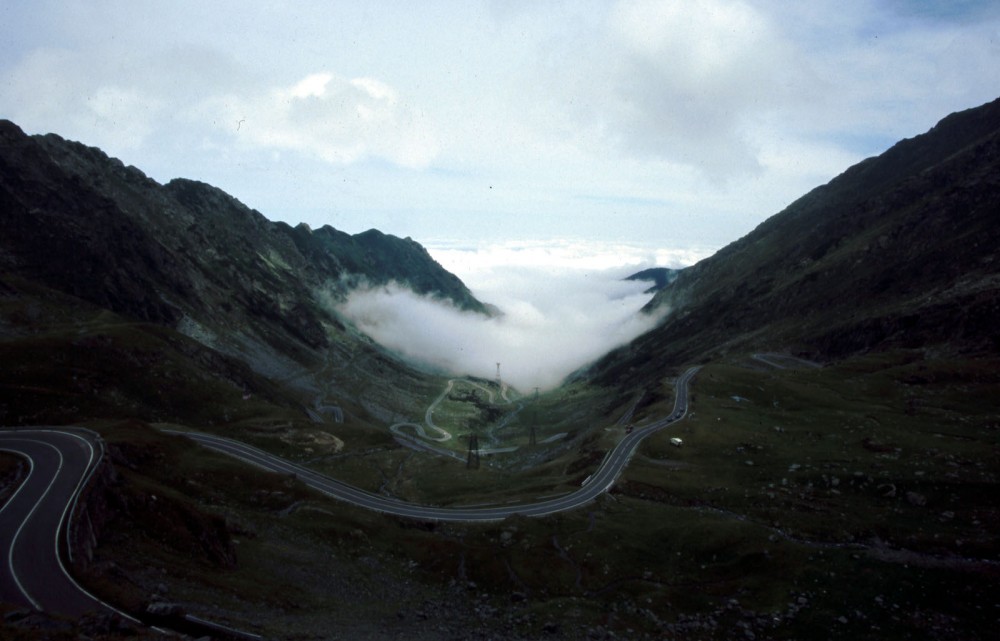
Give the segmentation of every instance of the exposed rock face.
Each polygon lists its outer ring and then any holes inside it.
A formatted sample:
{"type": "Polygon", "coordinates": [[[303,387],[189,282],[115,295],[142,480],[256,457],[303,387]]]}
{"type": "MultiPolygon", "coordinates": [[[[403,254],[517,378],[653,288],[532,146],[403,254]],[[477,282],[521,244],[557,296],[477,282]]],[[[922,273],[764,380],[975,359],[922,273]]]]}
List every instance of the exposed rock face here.
{"type": "MultiPolygon", "coordinates": [[[[64,169],[69,159],[54,160],[46,151],[42,141],[27,137],[14,124],[0,121],[0,209],[4,230],[0,246],[0,265],[5,270],[26,273],[52,287],[137,319],[169,323],[176,322],[181,313],[156,294],[157,290],[182,291],[190,285],[179,278],[178,270],[162,246],[136,221],[125,215],[111,198],[85,183],[89,176],[64,169]]],[[[116,181],[124,184],[145,183],[144,176],[108,159],[97,151],[80,146],[80,164],[93,170],[93,163],[103,161],[105,173],[92,176],[93,180],[116,181]]]]}
{"type": "Polygon", "coordinates": [[[28,137],[15,124],[0,120],[0,221],[5,232],[0,236],[0,273],[16,274],[133,319],[169,325],[200,339],[212,336],[221,339],[211,346],[247,356],[248,345],[300,361],[299,352],[326,348],[330,331],[342,327],[337,319],[315,299],[318,290],[339,298],[352,286],[362,283],[377,285],[395,281],[419,292],[447,298],[463,309],[487,313],[458,278],[441,268],[418,243],[371,231],[352,236],[325,226],[317,231],[273,222],[217,188],[196,181],[177,179],[164,186],[96,149],[52,135],[28,137]]]}
{"type": "Polygon", "coordinates": [[[671,312],[663,324],[606,360],[600,368],[609,380],[643,370],[643,359],[696,360],[729,350],[791,349],[820,358],[836,358],[878,349],[935,345],[955,353],[995,352],[1000,346],[995,320],[1000,312],[1000,225],[1000,100],[947,117],[926,134],[898,143],[882,155],[860,162],[826,185],[813,190],[739,240],[683,272],[653,298],[648,308],[667,307],[671,312]]]}
{"type": "Polygon", "coordinates": [[[423,246],[409,238],[400,239],[374,229],[352,236],[326,225],[312,232],[304,225],[299,225],[289,232],[298,249],[312,263],[323,265],[332,256],[338,260],[340,273],[344,275],[348,286],[362,281],[375,285],[396,281],[407,285],[418,294],[439,296],[450,299],[461,309],[487,314],[486,307],[472,296],[461,280],[438,265],[423,246]]]}
{"type": "Polygon", "coordinates": [[[158,540],[190,558],[196,558],[221,568],[232,568],[237,564],[236,549],[224,518],[194,509],[188,504],[166,497],[147,493],[128,481],[116,468],[133,469],[144,464],[143,457],[155,456],[155,452],[139,450],[128,451],[112,448],[89,484],[80,503],[72,544],[76,561],[85,569],[93,559],[93,553],[98,545],[113,545],[119,538],[140,536],[158,540]]]}

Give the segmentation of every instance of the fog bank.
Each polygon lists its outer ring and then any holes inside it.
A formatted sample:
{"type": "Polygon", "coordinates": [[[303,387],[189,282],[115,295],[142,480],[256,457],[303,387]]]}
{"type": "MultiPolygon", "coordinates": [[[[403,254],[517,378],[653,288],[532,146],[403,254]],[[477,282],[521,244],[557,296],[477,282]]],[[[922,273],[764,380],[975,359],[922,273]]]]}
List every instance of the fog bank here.
{"type": "Polygon", "coordinates": [[[455,375],[470,375],[493,379],[499,361],[503,379],[524,393],[556,387],[567,375],[652,328],[659,319],[638,312],[652,296],[643,292],[650,283],[623,281],[624,277],[650,265],[628,262],[622,267],[595,270],[578,263],[552,264],[551,255],[547,261],[498,264],[481,261],[468,273],[457,272],[479,299],[499,307],[504,315],[492,318],[456,309],[450,302],[422,297],[399,285],[356,290],[336,310],[377,342],[412,361],[438,368],[455,375]]]}

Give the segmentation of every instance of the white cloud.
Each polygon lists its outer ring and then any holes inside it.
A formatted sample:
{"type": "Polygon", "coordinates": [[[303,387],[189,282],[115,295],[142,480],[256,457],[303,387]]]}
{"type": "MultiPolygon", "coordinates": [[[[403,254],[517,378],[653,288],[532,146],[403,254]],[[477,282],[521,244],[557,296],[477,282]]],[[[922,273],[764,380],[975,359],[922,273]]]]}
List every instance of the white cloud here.
{"type": "Polygon", "coordinates": [[[644,245],[620,242],[548,239],[544,240],[523,240],[474,244],[430,240],[424,243],[430,254],[447,270],[458,275],[481,298],[489,298],[502,293],[510,284],[509,275],[516,270],[529,274],[532,280],[548,271],[558,274],[574,274],[607,273],[614,277],[623,277],[650,266],[681,268],[691,265],[715,252],[719,247],[703,246],[668,247],[655,243],[644,245]]]}
{"type": "Polygon", "coordinates": [[[457,310],[450,304],[419,296],[399,286],[354,291],[338,311],[378,342],[416,362],[438,368],[455,375],[495,376],[495,362],[502,362],[503,378],[522,391],[530,391],[533,387],[550,388],[559,384],[567,375],[652,328],[659,319],[638,312],[652,296],[643,293],[649,283],[622,280],[627,276],[651,265],[656,258],[676,261],[683,255],[691,262],[706,250],[680,250],[659,256],[650,248],[596,243],[538,243],[491,244],[480,248],[452,246],[428,249],[447,269],[455,271],[479,299],[498,306],[505,315],[493,318],[457,310]]]}
{"type": "Polygon", "coordinates": [[[578,40],[548,61],[542,72],[555,79],[549,84],[561,91],[560,104],[580,127],[591,132],[595,144],[627,155],[664,160],[698,168],[717,181],[760,170],[755,146],[745,130],[747,120],[783,101],[800,75],[794,48],[773,26],[769,17],[749,4],[727,0],[694,0],[674,3],[644,1],[619,3],[596,34],[580,33],[578,40]],[[598,41],[593,47],[581,47],[582,41],[598,41]]]}
{"type": "Polygon", "coordinates": [[[418,363],[435,367],[454,375],[470,375],[493,378],[496,362],[501,362],[504,379],[523,392],[536,387],[547,389],[557,386],[567,375],[651,328],[657,319],[637,313],[650,297],[641,293],[648,284],[618,281],[591,275],[590,281],[578,274],[553,276],[551,271],[535,270],[531,273],[508,274],[514,286],[502,298],[491,301],[503,310],[504,316],[493,318],[457,310],[450,304],[416,295],[412,291],[394,286],[353,292],[338,310],[361,330],[386,347],[418,363]],[[535,284],[530,292],[522,288],[530,280],[535,284]]]}
{"type": "Polygon", "coordinates": [[[649,65],[668,83],[668,91],[692,95],[725,96],[734,91],[760,93],[767,92],[770,79],[758,77],[765,68],[773,68],[779,58],[775,55],[782,47],[765,16],[748,4],[730,0],[691,0],[681,3],[667,3],[643,0],[620,4],[613,17],[612,29],[632,54],[649,65]]]}
{"type": "Polygon", "coordinates": [[[152,133],[166,105],[163,100],[126,82],[120,82],[96,69],[71,50],[42,48],[31,52],[10,71],[4,97],[0,105],[15,122],[28,130],[49,131],[83,139],[89,144],[99,146],[112,155],[121,155],[141,147],[152,133]]]}
{"type": "Polygon", "coordinates": [[[730,210],[755,197],[754,181],[788,185],[785,201],[847,169],[830,161],[871,156],[895,139],[919,134],[952,110],[975,106],[995,97],[1000,84],[998,11],[982,10],[975,21],[915,19],[877,2],[774,3],[751,0],[692,0],[684,2],[620,1],[597,25],[581,20],[562,27],[571,32],[540,48],[542,63],[532,70],[539,92],[532,97],[554,117],[537,116],[541,139],[556,132],[591,163],[607,158],[633,158],[650,163],[661,161],[696,168],[711,181],[708,186],[664,172],[666,181],[685,188],[726,192],[730,210]],[[790,177],[779,170],[791,164],[772,161],[800,148],[808,152],[790,177]],[[788,150],[774,149],[787,142],[788,150]]]}
{"type": "Polygon", "coordinates": [[[246,95],[230,95],[209,100],[207,109],[228,113],[223,119],[225,130],[237,136],[242,144],[270,149],[289,150],[311,154],[329,163],[349,164],[371,157],[381,158],[401,166],[412,168],[426,167],[438,153],[436,138],[426,118],[405,102],[394,88],[379,80],[365,77],[346,79],[329,72],[319,72],[308,75],[292,85],[246,95]]]}

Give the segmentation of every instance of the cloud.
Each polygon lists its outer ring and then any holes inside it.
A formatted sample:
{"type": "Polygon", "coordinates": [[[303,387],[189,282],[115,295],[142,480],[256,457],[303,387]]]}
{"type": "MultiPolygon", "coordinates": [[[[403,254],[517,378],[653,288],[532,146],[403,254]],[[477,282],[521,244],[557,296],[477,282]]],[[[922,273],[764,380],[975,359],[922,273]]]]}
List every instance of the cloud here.
{"type": "Polygon", "coordinates": [[[220,114],[202,108],[207,98],[246,85],[252,80],[240,67],[214,49],[197,46],[176,46],[161,52],[139,52],[114,43],[85,49],[62,47],[38,47],[0,67],[0,112],[27,131],[41,133],[51,132],[98,147],[111,155],[140,166],[147,172],[159,166],[172,166],[163,180],[182,175],[182,170],[198,160],[191,155],[191,148],[213,132],[212,120],[220,114]]]}
{"type": "Polygon", "coordinates": [[[486,277],[481,272],[478,281],[488,287],[474,290],[479,297],[498,306],[505,314],[495,319],[460,311],[448,303],[419,296],[397,285],[355,291],[336,310],[377,342],[413,361],[455,375],[472,375],[493,379],[497,362],[501,362],[502,378],[524,393],[536,387],[549,390],[562,382],[567,375],[652,328],[659,319],[638,312],[651,296],[642,293],[648,284],[620,280],[633,270],[586,270],[551,266],[509,266],[486,277]]]}
{"type": "Polygon", "coordinates": [[[718,243],[736,238],[807,190],[899,139],[923,132],[947,113],[992,100],[1000,83],[1000,3],[983,1],[950,3],[727,0],[584,2],[397,3],[391,10],[373,12],[365,3],[311,3],[294,11],[235,2],[109,3],[39,0],[28,10],[12,5],[0,27],[0,113],[33,133],[52,131],[102,148],[161,181],[184,175],[216,184],[271,216],[358,231],[373,227],[415,237],[577,236],[682,243],[718,243]]]}
{"type": "Polygon", "coordinates": [[[1,105],[17,123],[28,130],[54,131],[67,136],[83,138],[90,144],[98,145],[110,153],[118,155],[141,147],[154,130],[156,121],[167,107],[161,99],[137,88],[130,80],[115,81],[112,74],[103,74],[106,61],[102,61],[97,69],[70,50],[53,48],[42,48],[33,51],[22,59],[9,73],[4,97],[1,105]]]}
{"type": "Polygon", "coordinates": [[[224,120],[226,130],[248,146],[307,153],[329,163],[349,164],[372,157],[384,159],[402,167],[425,168],[439,152],[436,138],[426,118],[405,102],[393,87],[377,79],[366,77],[347,79],[324,71],[308,75],[291,85],[245,95],[237,94],[213,98],[210,108],[229,114],[224,120]]]}
{"type": "Polygon", "coordinates": [[[136,156],[135,150],[155,151],[154,162],[168,149],[182,149],[189,156],[192,143],[215,148],[227,147],[249,159],[260,157],[256,152],[294,151],[327,163],[345,165],[375,157],[397,167],[426,168],[439,152],[438,137],[427,116],[392,85],[370,75],[346,78],[324,69],[297,78],[288,70],[256,70],[223,50],[207,45],[174,43],[159,49],[112,41],[99,45],[38,47],[0,64],[0,78],[5,88],[0,94],[0,111],[29,131],[51,131],[98,146],[116,156],[136,156]]]}
{"type": "Polygon", "coordinates": [[[689,266],[714,253],[719,247],[697,246],[666,247],[658,243],[643,245],[632,243],[595,240],[553,240],[549,239],[478,243],[431,241],[425,243],[429,252],[440,264],[453,273],[459,274],[467,286],[487,297],[500,295],[511,289],[511,275],[523,273],[535,280],[538,272],[571,275],[589,274],[593,272],[609,274],[611,278],[618,279],[653,265],[676,268],[689,266]]]}
{"type": "Polygon", "coordinates": [[[547,74],[561,78],[552,85],[561,89],[564,108],[600,141],[627,155],[659,159],[700,168],[705,175],[719,180],[760,170],[756,147],[744,128],[753,116],[782,101],[799,77],[794,46],[781,35],[767,15],[747,3],[730,0],[693,0],[673,3],[643,1],[618,3],[605,21],[588,39],[599,43],[588,51],[573,40],[562,54],[551,58],[547,74]],[[583,53],[584,61],[570,59],[583,53]]]}
{"type": "MultiPolygon", "coordinates": [[[[950,111],[971,107],[996,97],[1000,69],[993,62],[1000,51],[996,35],[999,11],[988,3],[960,11],[961,19],[945,20],[936,12],[912,12],[912,3],[842,2],[776,3],[757,0],[692,0],[684,2],[629,0],[616,3],[599,19],[569,21],[540,51],[538,65],[530,71],[538,88],[533,100],[564,120],[538,118],[541,135],[555,131],[589,156],[668,163],[695,168],[710,184],[694,184],[703,191],[725,187],[732,200],[726,206],[736,209],[756,178],[787,185],[787,197],[828,179],[858,159],[878,152],[895,140],[921,133],[950,111]],[[806,152],[791,176],[781,172],[788,162],[772,162],[793,149],[806,152]],[[849,162],[832,167],[828,151],[849,162]],[[775,148],[787,142],[788,152],[775,148]]],[[[694,181],[670,175],[662,168],[666,183],[691,185],[694,181]]]]}

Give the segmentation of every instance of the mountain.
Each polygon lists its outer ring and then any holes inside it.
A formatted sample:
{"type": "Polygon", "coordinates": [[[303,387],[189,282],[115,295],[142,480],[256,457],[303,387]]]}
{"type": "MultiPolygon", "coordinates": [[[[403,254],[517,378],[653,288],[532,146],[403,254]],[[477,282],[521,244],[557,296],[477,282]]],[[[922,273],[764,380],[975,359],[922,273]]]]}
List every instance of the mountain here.
{"type": "Polygon", "coordinates": [[[654,283],[643,293],[654,293],[660,291],[675,280],[682,270],[659,267],[646,269],[628,276],[625,280],[632,281],[642,281],[654,283]]]}
{"type": "Polygon", "coordinates": [[[0,385],[0,404],[13,413],[72,419],[69,408],[47,402],[44,394],[25,392],[29,389],[72,394],[52,379],[54,367],[30,369],[31,353],[78,362],[81,336],[115,344],[102,351],[90,350],[73,377],[104,381],[102,401],[88,412],[177,420],[203,415],[190,399],[204,377],[226,380],[230,390],[254,389],[285,408],[304,402],[292,388],[316,397],[322,388],[331,394],[330,403],[384,416],[401,410],[407,384],[421,377],[341,321],[333,307],[357,286],[380,286],[393,280],[420,293],[449,300],[462,309],[489,314],[459,279],[440,266],[419,243],[370,230],[353,236],[326,226],[316,230],[271,221],[218,188],[180,178],[162,185],[97,149],[52,135],[28,136],[10,121],[0,121],[0,301],[4,308],[0,336],[19,339],[3,343],[12,364],[0,385]],[[186,372],[181,387],[166,392],[161,380],[136,382],[155,374],[144,368],[127,369],[133,349],[164,355],[164,367],[186,372]],[[316,374],[336,362],[354,362],[349,374],[332,383],[316,374]],[[22,338],[54,333],[56,327],[74,328],[42,346],[22,338]],[[355,390],[364,388],[378,400],[358,400],[355,390]]]}
{"type": "Polygon", "coordinates": [[[734,351],[788,351],[820,360],[838,359],[875,350],[933,347],[954,354],[995,353],[1000,346],[995,320],[1000,312],[1000,225],[1000,100],[948,116],[925,134],[900,142],[879,156],[861,162],[823,186],[814,189],[734,243],[684,271],[648,303],[646,312],[668,313],[662,324],[602,361],[592,371],[605,383],[625,377],[637,381],[652,374],[656,362],[706,361],[734,351]]]}
{"type": "Polygon", "coordinates": [[[460,308],[486,314],[486,310],[457,277],[443,269],[418,243],[372,230],[352,236],[326,226],[317,230],[271,221],[214,186],[179,178],[163,186],[101,151],[51,135],[28,137],[13,123],[0,121],[0,202],[5,232],[0,239],[0,270],[7,274],[18,274],[133,319],[160,323],[186,332],[197,324],[238,342],[258,341],[291,353],[328,346],[327,328],[340,323],[319,301],[325,296],[339,299],[358,284],[380,285],[395,280],[419,293],[450,299],[460,308]]]}

